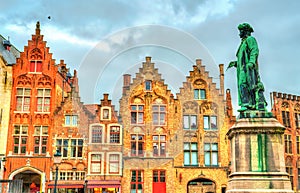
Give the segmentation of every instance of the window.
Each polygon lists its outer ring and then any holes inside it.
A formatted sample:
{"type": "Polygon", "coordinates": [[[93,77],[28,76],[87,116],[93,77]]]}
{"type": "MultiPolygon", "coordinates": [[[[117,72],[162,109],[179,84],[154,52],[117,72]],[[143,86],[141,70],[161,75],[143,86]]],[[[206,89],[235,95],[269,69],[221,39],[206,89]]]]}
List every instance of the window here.
{"type": "Polygon", "coordinates": [[[218,144],[216,143],[205,143],[204,146],[204,152],[205,166],[218,166],[218,144]]]}
{"type": "Polygon", "coordinates": [[[134,170],[130,172],[132,173],[131,174],[130,193],[143,193],[143,171],[141,170],[134,170]]]}
{"type": "Polygon", "coordinates": [[[151,192],[156,193],[166,193],[166,174],[165,170],[153,170],[153,191],[151,192]]]}
{"type": "Polygon", "coordinates": [[[296,136],[296,142],[297,150],[297,154],[300,154],[300,136],[296,136]]]}
{"type": "Polygon", "coordinates": [[[78,171],[80,172],[75,172],[75,180],[84,180],[85,178],[85,172],[82,172],[78,171]]]}
{"type": "Polygon", "coordinates": [[[110,143],[114,143],[119,144],[120,142],[120,126],[110,126],[110,143]]]}
{"type": "Polygon", "coordinates": [[[217,130],[217,116],[203,116],[203,122],[204,120],[203,126],[204,124],[204,130],[217,130]]]}
{"type": "Polygon", "coordinates": [[[107,108],[102,108],[102,119],[106,120],[110,120],[110,108],[105,107],[107,108]]]}
{"type": "Polygon", "coordinates": [[[14,135],[13,133],[14,141],[14,153],[17,154],[25,154],[26,152],[26,148],[28,133],[28,126],[20,125],[15,125],[14,128],[14,135]]]}
{"type": "Polygon", "coordinates": [[[300,113],[295,113],[295,122],[296,128],[300,128],[300,113]]]}
{"type": "Polygon", "coordinates": [[[286,168],[286,172],[289,174],[289,178],[292,186],[293,188],[293,179],[294,177],[293,172],[293,168],[291,164],[287,164],[286,168]]]}
{"type": "Polygon", "coordinates": [[[48,133],[48,126],[35,126],[34,137],[34,153],[37,154],[46,154],[47,149],[48,133]]]}
{"type": "Polygon", "coordinates": [[[109,157],[109,173],[112,174],[118,174],[119,172],[120,156],[119,154],[110,154],[109,157]]]}
{"type": "Polygon", "coordinates": [[[286,135],[285,133],[284,137],[285,145],[285,153],[290,154],[292,154],[292,144],[291,135],[286,135]]]}
{"type": "Polygon", "coordinates": [[[29,88],[17,88],[17,92],[16,99],[17,99],[16,104],[16,110],[19,111],[29,111],[30,107],[30,93],[31,89],[29,88]]]}
{"type": "Polygon", "coordinates": [[[101,172],[101,167],[102,155],[100,154],[91,154],[91,173],[92,173],[96,174],[94,173],[100,174],[101,172]]]}
{"type": "Polygon", "coordinates": [[[49,112],[50,110],[50,102],[51,90],[49,89],[37,89],[37,111],[40,112],[49,112]]]}
{"type": "Polygon", "coordinates": [[[283,125],[286,127],[290,127],[290,117],[288,116],[290,116],[288,111],[282,111],[282,115],[283,125]]]}
{"type": "Polygon", "coordinates": [[[77,124],[78,116],[76,115],[65,115],[65,126],[77,126],[77,124]]]}
{"type": "Polygon", "coordinates": [[[91,129],[91,143],[102,143],[103,133],[103,126],[99,125],[93,125],[91,129]]]}
{"type": "Polygon", "coordinates": [[[42,72],[42,61],[34,60],[32,61],[30,61],[30,72],[42,72]]]}
{"type": "Polygon", "coordinates": [[[144,122],[144,106],[142,105],[131,105],[131,124],[143,124],[144,122]]]}
{"type": "Polygon", "coordinates": [[[166,180],[165,170],[153,170],[153,182],[166,182],[165,178],[166,180]]]}
{"type": "Polygon", "coordinates": [[[81,139],[71,139],[71,157],[74,158],[82,158],[83,142],[83,140],[81,139]]]}
{"type": "MultiPolygon", "coordinates": [[[[58,174],[58,180],[84,180],[85,178],[85,172],[83,171],[59,171],[58,174]],[[75,179],[74,177],[75,175],[75,179]]],[[[53,176],[57,175],[56,174],[56,172],[53,172],[53,176]]]]}
{"type": "Polygon", "coordinates": [[[191,130],[189,129],[196,130],[197,128],[197,116],[195,115],[184,115],[183,117],[183,121],[184,129],[188,129],[191,130]]]}
{"type": "Polygon", "coordinates": [[[56,142],[56,146],[59,151],[62,155],[62,158],[66,159],[69,156],[74,159],[75,158],[79,159],[82,158],[83,152],[83,139],[57,139],[56,142]]]}
{"type": "Polygon", "coordinates": [[[166,123],[166,106],[164,105],[153,105],[152,108],[152,113],[153,125],[165,125],[166,123]]]}
{"type": "Polygon", "coordinates": [[[153,156],[165,156],[166,154],[166,136],[164,135],[153,135],[153,156]]]}
{"type": "Polygon", "coordinates": [[[150,80],[146,80],[145,83],[145,90],[147,91],[151,91],[152,89],[152,81],[150,80]]]}
{"type": "MultiPolygon", "coordinates": [[[[298,189],[300,189],[300,168],[299,164],[297,169],[298,175],[298,189]]],[[[299,161],[298,160],[298,162],[299,162],[299,161]]]]}
{"type": "Polygon", "coordinates": [[[194,89],[194,99],[198,100],[202,99],[206,99],[206,90],[204,89],[194,89]]]}
{"type": "Polygon", "coordinates": [[[194,143],[185,142],[184,145],[184,165],[187,166],[198,166],[198,150],[197,143],[192,142],[194,143]]]}
{"type": "Polygon", "coordinates": [[[131,134],[131,155],[134,156],[143,156],[144,154],[143,150],[144,146],[144,136],[142,135],[133,134],[132,136],[131,134]]]}

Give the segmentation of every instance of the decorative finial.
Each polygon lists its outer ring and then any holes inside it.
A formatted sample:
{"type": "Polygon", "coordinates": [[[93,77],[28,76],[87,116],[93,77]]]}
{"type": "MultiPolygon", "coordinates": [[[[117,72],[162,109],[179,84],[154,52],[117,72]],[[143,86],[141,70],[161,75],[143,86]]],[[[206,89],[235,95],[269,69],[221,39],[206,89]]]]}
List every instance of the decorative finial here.
{"type": "Polygon", "coordinates": [[[36,24],[36,29],[40,29],[40,22],[38,20],[36,24]]]}

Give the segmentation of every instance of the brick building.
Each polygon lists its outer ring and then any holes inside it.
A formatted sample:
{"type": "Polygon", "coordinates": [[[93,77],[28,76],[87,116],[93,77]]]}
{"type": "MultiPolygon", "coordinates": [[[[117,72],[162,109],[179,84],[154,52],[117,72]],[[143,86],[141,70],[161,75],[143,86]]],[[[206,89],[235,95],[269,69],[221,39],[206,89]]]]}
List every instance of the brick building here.
{"type": "MultiPolygon", "coordinates": [[[[122,183],[122,188],[123,192],[151,192],[155,193],[174,192],[192,192],[197,191],[220,192],[224,192],[226,189],[229,160],[228,143],[225,138],[231,120],[226,112],[232,117],[232,111],[226,110],[226,101],[224,100],[223,65],[220,65],[220,79],[221,89],[217,89],[215,84],[209,76],[200,60],[197,61],[176,99],[167,87],[154,65],[151,61],[151,57],[146,57],[146,61],[142,65],[132,82],[130,74],[124,75],[123,95],[120,101],[120,114],[124,130],[124,146],[123,153],[124,165],[122,183]]],[[[228,90],[227,95],[231,96],[228,90]]]]}
{"type": "Polygon", "coordinates": [[[87,192],[90,193],[101,193],[105,191],[108,193],[114,193],[121,192],[122,163],[122,146],[123,142],[122,139],[123,131],[122,126],[119,122],[117,114],[114,107],[111,102],[108,98],[108,94],[104,94],[103,98],[100,103],[100,105],[86,105],[86,107],[96,114],[96,119],[89,124],[87,136],[88,136],[88,153],[87,157],[88,161],[88,165],[86,178],[87,192]]]}
{"type": "Polygon", "coordinates": [[[3,173],[4,167],[2,162],[1,164],[1,162],[5,155],[6,151],[7,140],[7,136],[9,120],[10,107],[10,103],[12,84],[12,67],[16,62],[16,58],[19,57],[19,52],[15,47],[11,45],[10,41],[1,36],[0,37],[0,108],[0,148],[0,179],[4,178],[3,177],[3,173]]]}
{"type": "Polygon", "coordinates": [[[6,159],[6,169],[3,175],[5,179],[14,180],[18,179],[23,180],[23,191],[41,191],[45,192],[47,184],[51,179],[50,169],[52,165],[52,157],[55,150],[52,146],[52,135],[54,130],[53,113],[62,100],[65,93],[71,89],[70,84],[71,77],[62,60],[59,65],[56,65],[49,50],[40,32],[40,24],[37,22],[35,33],[24,48],[12,69],[12,85],[10,109],[10,115],[7,138],[6,159]]]}
{"type": "MultiPolygon", "coordinates": [[[[83,193],[86,185],[86,177],[88,165],[87,161],[88,153],[88,130],[90,123],[96,119],[96,115],[87,109],[80,100],[77,75],[77,71],[74,71],[74,75],[71,80],[71,91],[67,93],[60,105],[53,113],[54,119],[52,133],[53,139],[52,144],[54,151],[55,149],[61,154],[62,162],[58,166],[58,176],[57,187],[59,192],[72,192],[83,193]]],[[[54,181],[56,172],[55,170],[56,166],[52,165],[52,177],[50,177],[51,181],[50,180],[46,187],[53,189],[55,185],[54,181]]]]}
{"type": "Polygon", "coordinates": [[[292,95],[290,94],[273,92],[271,95],[271,100],[272,112],[278,121],[286,127],[285,133],[284,133],[285,155],[286,172],[290,175],[290,179],[292,187],[295,192],[299,192],[300,186],[300,129],[299,131],[300,125],[300,96],[292,95]]]}

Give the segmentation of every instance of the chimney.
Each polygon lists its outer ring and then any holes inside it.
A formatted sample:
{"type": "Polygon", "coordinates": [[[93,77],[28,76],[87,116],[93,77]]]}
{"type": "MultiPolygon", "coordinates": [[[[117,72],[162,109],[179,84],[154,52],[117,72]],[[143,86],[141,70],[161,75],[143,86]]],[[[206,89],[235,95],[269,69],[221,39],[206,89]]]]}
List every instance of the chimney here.
{"type": "Polygon", "coordinates": [[[200,59],[196,59],[196,64],[199,70],[200,70],[200,68],[202,64],[202,60],[200,59]]]}
{"type": "Polygon", "coordinates": [[[124,74],[123,77],[123,90],[122,94],[125,95],[126,90],[130,88],[129,87],[131,82],[131,75],[129,74],[124,74]]]}
{"type": "Polygon", "coordinates": [[[219,69],[220,73],[219,77],[220,75],[220,94],[223,95],[224,93],[224,64],[219,64],[219,69]]]}
{"type": "Polygon", "coordinates": [[[147,56],[145,57],[146,63],[150,63],[151,61],[151,57],[149,56],[147,56]]]}

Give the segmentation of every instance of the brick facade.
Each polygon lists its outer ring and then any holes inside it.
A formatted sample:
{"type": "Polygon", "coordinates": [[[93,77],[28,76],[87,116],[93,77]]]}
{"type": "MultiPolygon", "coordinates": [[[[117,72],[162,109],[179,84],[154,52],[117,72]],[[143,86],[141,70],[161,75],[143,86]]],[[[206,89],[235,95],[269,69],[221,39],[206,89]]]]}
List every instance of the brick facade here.
{"type": "Polygon", "coordinates": [[[300,186],[300,172],[299,174],[300,168],[300,130],[299,132],[300,124],[300,96],[277,92],[271,93],[271,98],[272,112],[278,121],[286,127],[283,140],[285,145],[285,158],[286,172],[290,175],[290,179],[292,184],[292,187],[295,192],[299,192],[300,186]]]}
{"type": "Polygon", "coordinates": [[[10,117],[4,118],[8,123],[6,162],[5,179],[23,179],[24,189],[44,192],[53,191],[56,167],[53,161],[53,157],[57,150],[61,153],[62,162],[58,166],[58,186],[60,192],[97,193],[105,191],[112,193],[122,192],[127,193],[141,190],[145,193],[184,192],[191,193],[199,191],[220,193],[226,191],[230,152],[226,133],[235,120],[232,111],[230,91],[224,92],[224,74],[223,65],[219,65],[220,75],[220,89],[213,81],[199,59],[193,67],[176,97],[171,93],[151,59],[147,56],[135,78],[131,79],[131,74],[124,75],[123,93],[120,102],[120,112],[118,117],[115,107],[108,98],[109,94],[104,94],[100,104],[85,105],[80,101],[77,73],[71,74],[63,60],[56,64],[40,32],[40,27],[38,22],[35,33],[24,48],[12,69],[12,83],[10,109],[10,117]]]}

